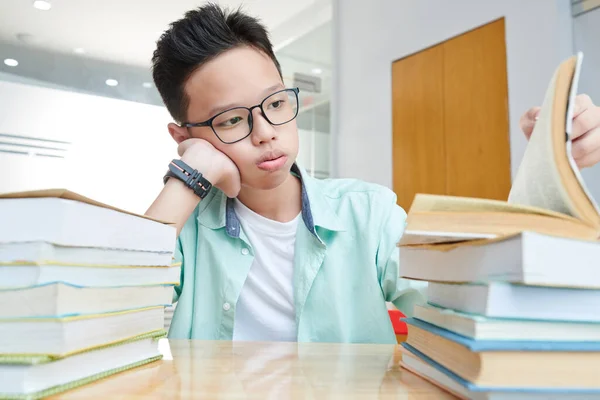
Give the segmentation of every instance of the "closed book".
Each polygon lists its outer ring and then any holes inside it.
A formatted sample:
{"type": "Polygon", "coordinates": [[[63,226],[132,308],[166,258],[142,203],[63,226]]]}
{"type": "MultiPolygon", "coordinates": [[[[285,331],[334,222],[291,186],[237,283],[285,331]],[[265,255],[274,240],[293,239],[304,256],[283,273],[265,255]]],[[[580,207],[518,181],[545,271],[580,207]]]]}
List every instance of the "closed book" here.
{"type": "Polygon", "coordinates": [[[22,359],[12,363],[0,363],[0,399],[37,399],[55,395],[118,373],[162,359],[162,355],[159,350],[158,339],[165,336],[165,332],[157,331],[100,347],[66,357],[28,360],[22,359]]]}
{"type": "Polygon", "coordinates": [[[4,264],[0,265],[0,289],[30,287],[59,282],[78,286],[99,287],[130,286],[172,284],[180,284],[181,264],[154,266],[130,266],[71,264],[67,265],[63,264],[21,262],[23,263],[4,264]]]}
{"type": "Polygon", "coordinates": [[[99,314],[57,318],[0,318],[0,364],[23,357],[27,359],[35,356],[55,358],[62,357],[111,343],[118,342],[150,332],[164,331],[164,306],[113,313],[99,314]]]}
{"type": "Polygon", "coordinates": [[[538,320],[569,321],[600,322],[600,289],[587,289],[517,285],[500,282],[491,282],[487,284],[454,284],[430,282],[427,289],[427,297],[429,302],[438,306],[487,317],[538,320]]]}
{"type": "Polygon", "coordinates": [[[482,386],[476,385],[462,378],[424,354],[406,343],[403,343],[401,366],[451,393],[460,399],[479,400],[596,400],[600,395],[600,388],[559,388],[537,387],[504,387],[482,386]]]}
{"type": "Polygon", "coordinates": [[[176,229],[174,225],[118,209],[98,202],[67,190],[55,189],[15,193],[0,194],[0,243],[35,242],[46,242],[64,246],[102,248],[173,253],[176,239],[176,229]]]}
{"type": "Polygon", "coordinates": [[[88,265],[114,265],[147,266],[168,265],[172,263],[173,257],[173,251],[145,251],[110,248],[66,246],[45,242],[12,242],[10,243],[0,243],[0,265],[19,263],[48,263],[68,265],[76,265],[84,262],[88,265]]]}
{"type": "Polygon", "coordinates": [[[38,286],[13,289],[0,289],[0,320],[10,318],[53,317],[64,317],[80,315],[108,313],[157,306],[169,306],[172,302],[174,290],[172,285],[125,286],[111,287],[84,287],[61,283],[53,283],[38,286]]]}
{"type": "Polygon", "coordinates": [[[435,361],[463,379],[479,386],[494,387],[544,388],[553,389],[595,389],[600,387],[600,371],[597,367],[600,363],[600,342],[561,342],[473,340],[424,322],[411,318],[405,320],[408,326],[408,337],[406,343],[435,361]]]}
{"type": "Polygon", "coordinates": [[[569,239],[532,232],[524,232],[494,240],[473,241],[460,245],[439,245],[412,247],[401,247],[400,252],[401,277],[412,279],[443,282],[489,282],[496,281],[518,283],[531,285],[600,288],[600,276],[597,272],[600,255],[600,242],[569,239]]]}
{"type": "Polygon", "coordinates": [[[585,341],[600,342],[600,323],[593,323],[549,320],[534,320],[484,317],[480,315],[466,313],[430,305],[415,305],[414,312],[414,318],[469,338],[476,340],[531,341],[585,341]]]}

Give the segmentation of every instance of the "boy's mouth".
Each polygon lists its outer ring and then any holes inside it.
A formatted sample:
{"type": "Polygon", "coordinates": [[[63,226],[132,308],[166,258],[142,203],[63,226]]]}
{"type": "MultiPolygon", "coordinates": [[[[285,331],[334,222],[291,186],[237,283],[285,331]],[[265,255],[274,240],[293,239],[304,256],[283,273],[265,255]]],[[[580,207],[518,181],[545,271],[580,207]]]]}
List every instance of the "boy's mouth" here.
{"type": "Polygon", "coordinates": [[[279,169],[284,166],[287,161],[287,157],[284,153],[280,151],[275,150],[273,151],[267,152],[262,155],[257,162],[257,167],[262,170],[269,171],[275,171],[279,169]]]}

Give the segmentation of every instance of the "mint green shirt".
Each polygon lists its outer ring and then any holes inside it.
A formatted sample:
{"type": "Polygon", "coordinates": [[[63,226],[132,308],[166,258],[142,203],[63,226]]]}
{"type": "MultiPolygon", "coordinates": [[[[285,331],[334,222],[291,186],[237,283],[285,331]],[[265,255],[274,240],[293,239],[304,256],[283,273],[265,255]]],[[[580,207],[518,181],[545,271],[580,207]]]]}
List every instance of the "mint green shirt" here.
{"type": "MultiPolygon", "coordinates": [[[[302,180],[302,223],[298,224],[294,257],[293,289],[298,342],[396,343],[396,339],[387,310],[386,301],[394,303],[404,314],[411,316],[414,303],[425,301],[423,295],[407,281],[399,278],[399,249],[397,245],[405,228],[407,214],[396,203],[396,195],[385,187],[356,180],[346,179],[317,180],[295,165],[292,172],[302,180]]],[[[181,284],[176,288],[175,298],[178,302],[168,337],[211,340],[232,340],[236,303],[253,261],[253,249],[241,228],[233,207],[233,202],[215,188],[199,204],[184,226],[177,241],[176,260],[182,262],[181,284]]]]}

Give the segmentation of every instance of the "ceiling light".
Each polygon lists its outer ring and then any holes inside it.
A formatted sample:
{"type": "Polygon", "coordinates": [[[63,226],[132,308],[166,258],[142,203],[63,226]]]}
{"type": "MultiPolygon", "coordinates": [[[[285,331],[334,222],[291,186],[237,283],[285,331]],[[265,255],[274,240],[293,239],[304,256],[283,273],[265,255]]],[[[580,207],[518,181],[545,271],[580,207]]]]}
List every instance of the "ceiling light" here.
{"type": "Polygon", "coordinates": [[[41,10],[46,11],[51,9],[51,2],[48,0],[34,0],[33,3],[33,7],[39,10],[41,10]]]}
{"type": "Polygon", "coordinates": [[[17,60],[9,58],[8,58],[4,60],[4,64],[10,67],[15,67],[19,64],[17,60]]]}
{"type": "Polygon", "coordinates": [[[320,68],[314,68],[310,71],[314,74],[320,74],[322,73],[322,69],[320,68]]]}
{"type": "Polygon", "coordinates": [[[108,79],[105,81],[106,85],[111,86],[113,87],[118,85],[118,81],[114,79],[108,79]]]}
{"type": "Polygon", "coordinates": [[[73,49],[74,53],[79,54],[85,54],[85,49],[79,47],[77,48],[73,49]]]}
{"type": "Polygon", "coordinates": [[[145,88],[150,88],[152,87],[152,83],[150,82],[145,82],[141,85],[145,88]]]}

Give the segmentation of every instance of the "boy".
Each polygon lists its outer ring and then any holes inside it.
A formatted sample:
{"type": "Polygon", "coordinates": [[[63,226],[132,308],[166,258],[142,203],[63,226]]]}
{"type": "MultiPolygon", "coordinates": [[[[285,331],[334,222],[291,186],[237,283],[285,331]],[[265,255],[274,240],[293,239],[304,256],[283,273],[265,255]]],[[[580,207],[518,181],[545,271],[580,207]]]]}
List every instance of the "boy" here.
{"type": "Polygon", "coordinates": [[[162,35],[153,57],[153,77],[165,104],[176,122],[167,126],[181,158],[171,163],[164,188],[146,214],[176,223],[178,235],[176,257],[182,264],[181,284],[176,291],[178,303],[169,334],[171,338],[238,340],[350,342],[394,343],[395,339],[385,302],[393,302],[404,314],[411,315],[414,303],[424,302],[424,295],[399,277],[398,243],[405,227],[406,214],[396,203],[396,196],[387,188],[354,180],[317,180],[310,177],[295,162],[298,151],[298,133],[295,119],[298,109],[298,90],[284,87],[281,71],[265,29],[258,21],[240,12],[226,13],[216,5],[207,5],[188,13],[162,35]]]}

